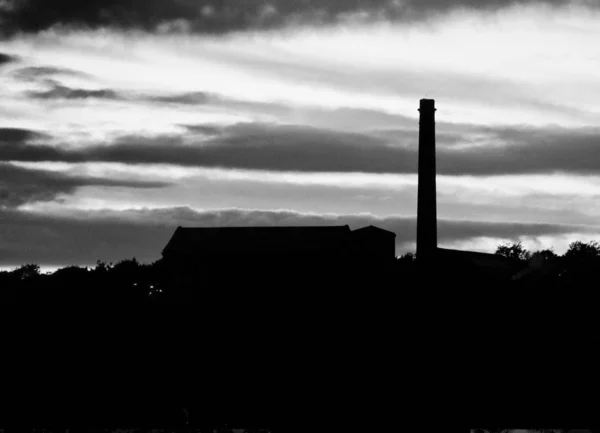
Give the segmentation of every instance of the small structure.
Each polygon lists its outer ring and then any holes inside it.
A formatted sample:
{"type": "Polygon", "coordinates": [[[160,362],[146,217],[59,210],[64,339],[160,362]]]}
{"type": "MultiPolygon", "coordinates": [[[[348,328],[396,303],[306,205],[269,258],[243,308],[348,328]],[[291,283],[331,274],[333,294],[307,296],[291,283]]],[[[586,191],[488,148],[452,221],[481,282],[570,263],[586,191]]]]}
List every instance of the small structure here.
{"type": "Polygon", "coordinates": [[[372,225],[351,231],[351,242],[353,249],[353,253],[363,262],[385,262],[395,258],[395,233],[372,225]]]}
{"type": "Polygon", "coordinates": [[[437,269],[441,271],[442,275],[450,281],[457,282],[492,285],[495,284],[505,284],[509,282],[513,276],[521,270],[523,266],[519,261],[495,254],[491,254],[479,252],[437,248],[435,259],[437,269]]]}

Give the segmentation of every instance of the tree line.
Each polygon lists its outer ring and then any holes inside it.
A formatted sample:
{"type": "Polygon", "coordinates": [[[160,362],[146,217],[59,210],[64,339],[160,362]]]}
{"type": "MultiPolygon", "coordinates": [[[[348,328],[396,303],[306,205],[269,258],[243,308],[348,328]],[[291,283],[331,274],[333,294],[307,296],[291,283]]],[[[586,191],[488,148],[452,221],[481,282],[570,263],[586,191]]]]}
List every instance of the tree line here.
{"type": "Polygon", "coordinates": [[[0,271],[0,301],[88,301],[99,302],[106,301],[139,302],[155,300],[161,295],[163,285],[161,260],[148,264],[139,263],[135,257],[131,259],[122,260],[117,263],[98,261],[94,267],[68,266],[59,269],[52,273],[42,273],[38,264],[25,264],[11,271],[0,271]]]}
{"type": "MultiPolygon", "coordinates": [[[[165,265],[162,258],[150,264],[139,263],[135,257],[114,263],[98,261],[94,267],[69,266],[59,269],[53,273],[41,273],[39,264],[25,264],[11,271],[0,271],[0,301],[83,301],[87,300],[95,302],[150,302],[169,298],[169,285],[165,278],[165,265]]],[[[498,246],[495,254],[515,260],[522,264],[522,270],[512,277],[516,285],[570,286],[588,283],[600,267],[600,243],[596,241],[586,242],[577,241],[571,243],[564,255],[558,255],[551,249],[529,251],[520,243],[505,243],[498,246]]],[[[418,257],[413,253],[407,253],[396,258],[393,268],[393,277],[402,278],[402,275],[414,274],[418,257]]]]}

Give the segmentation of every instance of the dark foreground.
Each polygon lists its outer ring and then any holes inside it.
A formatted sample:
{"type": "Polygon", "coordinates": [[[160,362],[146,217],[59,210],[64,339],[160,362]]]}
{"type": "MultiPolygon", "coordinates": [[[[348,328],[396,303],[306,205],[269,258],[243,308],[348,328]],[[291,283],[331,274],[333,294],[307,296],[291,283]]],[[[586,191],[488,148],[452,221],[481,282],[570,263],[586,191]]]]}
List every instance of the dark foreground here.
{"type": "Polygon", "coordinates": [[[555,414],[573,407],[582,415],[597,412],[598,363],[597,299],[589,287],[573,287],[569,292],[556,287],[521,287],[503,282],[468,282],[413,271],[399,280],[396,274],[361,274],[320,280],[318,275],[297,275],[272,285],[208,286],[198,294],[181,290],[176,300],[132,304],[35,302],[14,304],[3,311],[3,403],[1,418],[7,424],[55,426],[185,427],[184,407],[188,412],[190,425],[215,425],[235,421],[243,427],[306,421],[316,415],[352,416],[401,413],[408,419],[435,412],[439,418],[502,411],[555,414]]]}

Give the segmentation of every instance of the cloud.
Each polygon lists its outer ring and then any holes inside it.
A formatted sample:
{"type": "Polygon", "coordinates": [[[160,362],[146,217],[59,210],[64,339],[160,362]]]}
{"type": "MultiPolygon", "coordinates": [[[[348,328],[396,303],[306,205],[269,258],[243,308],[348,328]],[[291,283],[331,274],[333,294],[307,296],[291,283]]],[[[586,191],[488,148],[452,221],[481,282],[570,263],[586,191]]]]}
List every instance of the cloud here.
{"type": "Polygon", "coordinates": [[[379,172],[412,172],[416,163],[414,152],[405,152],[406,158],[396,149],[385,145],[383,140],[359,134],[343,133],[308,127],[255,124],[237,124],[224,129],[223,135],[193,144],[186,144],[183,137],[177,135],[153,137],[131,136],[121,137],[110,145],[93,146],[78,150],[69,150],[40,145],[34,146],[18,142],[0,148],[0,160],[33,161],[98,162],[119,162],[136,164],[149,163],[166,163],[189,166],[217,167],[293,171],[356,171],[379,172]]]}
{"type": "MultiPolygon", "coordinates": [[[[16,129],[0,129],[0,140],[4,144],[0,149],[0,160],[86,162],[117,162],[135,164],[167,163],[175,165],[282,171],[320,172],[413,173],[417,170],[418,148],[416,130],[376,131],[362,133],[344,132],[298,125],[281,125],[258,123],[241,123],[222,127],[211,125],[187,125],[188,133],[182,135],[142,136],[122,136],[109,144],[105,143],[77,149],[67,149],[39,144],[33,145],[26,142],[38,136],[36,132],[16,129]],[[203,133],[206,137],[200,138],[190,131],[203,133]]],[[[466,125],[462,134],[456,131],[439,134],[437,150],[437,172],[441,175],[465,175],[486,176],[491,175],[542,174],[556,172],[584,174],[600,174],[600,160],[596,157],[600,144],[600,128],[565,129],[561,128],[489,127],[472,127],[466,125]]]]}
{"type": "Polygon", "coordinates": [[[385,145],[383,140],[356,133],[346,133],[302,126],[286,125],[273,125],[254,123],[247,123],[225,127],[222,136],[187,145],[182,138],[177,136],[167,136],[149,140],[141,137],[122,137],[110,147],[89,149],[86,153],[89,160],[104,161],[108,160],[135,163],[169,162],[175,164],[250,169],[293,171],[357,171],[384,172],[392,170],[396,172],[410,171],[410,160],[402,158],[389,159],[399,156],[391,147],[385,145]]]}
{"type": "Polygon", "coordinates": [[[6,266],[17,266],[21,264],[34,262],[47,265],[92,265],[99,259],[113,262],[134,256],[143,261],[151,261],[160,257],[160,251],[174,230],[170,227],[153,224],[144,225],[129,221],[122,221],[117,218],[103,219],[77,219],[34,214],[17,210],[0,208],[0,223],[4,229],[0,234],[0,263],[6,266]]]}
{"type": "Polygon", "coordinates": [[[466,0],[332,0],[325,2],[321,0],[247,0],[243,2],[236,0],[158,0],[154,1],[134,0],[90,0],[83,2],[76,0],[12,0],[12,7],[0,12],[0,21],[8,34],[20,31],[35,32],[59,25],[81,28],[93,28],[108,27],[166,32],[179,31],[217,34],[237,30],[274,28],[292,24],[306,24],[315,25],[348,21],[381,19],[400,20],[421,19],[436,13],[444,13],[457,8],[482,9],[496,9],[522,3],[543,3],[556,6],[572,3],[568,0],[484,0],[480,1],[466,0]]]}
{"type": "MultiPolygon", "coordinates": [[[[135,256],[139,261],[148,262],[156,260],[177,226],[239,226],[348,225],[353,229],[372,224],[395,232],[398,251],[415,240],[416,227],[414,218],[396,217],[380,218],[370,215],[325,215],[301,213],[287,210],[259,210],[227,209],[198,212],[187,207],[114,211],[85,211],[71,210],[65,216],[0,209],[0,225],[6,229],[0,232],[0,265],[11,266],[32,262],[44,265],[93,264],[98,260],[115,261],[135,256]]],[[[508,238],[576,232],[593,232],[592,228],[558,225],[490,223],[439,220],[440,242],[469,239],[476,236],[484,236],[508,238]]]]}
{"type": "Polygon", "coordinates": [[[27,129],[17,128],[0,128],[0,144],[2,144],[2,149],[6,149],[14,145],[18,146],[25,143],[40,139],[50,137],[46,134],[36,131],[27,129]]]}
{"type": "Polygon", "coordinates": [[[162,96],[150,96],[142,99],[154,102],[161,103],[183,104],[188,105],[202,105],[217,99],[217,97],[208,93],[202,92],[189,92],[176,95],[162,96]]]}
{"type": "MultiPolygon", "coordinates": [[[[341,107],[337,108],[327,108],[315,106],[306,106],[300,107],[284,103],[270,102],[246,101],[208,92],[189,92],[179,94],[160,96],[139,94],[135,95],[128,95],[126,99],[144,102],[151,102],[161,104],[172,104],[206,106],[211,108],[224,109],[228,112],[239,113],[248,113],[252,115],[268,116],[276,119],[281,123],[312,126],[318,128],[350,132],[362,132],[371,130],[385,134],[399,131],[404,134],[408,132],[413,133],[410,128],[418,125],[418,119],[374,109],[341,107]]],[[[181,125],[193,132],[200,132],[203,128],[214,128],[209,125],[181,125]]],[[[218,127],[218,131],[222,131],[223,127],[218,127]]],[[[438,134],[444,143],[444,137],[438,134]]]]}
{"type": "MultiPolygon", "coordinates": [[[[73,150],[33,143],[38,143],[49,136],[40,132],[16,128],[0,128],[0,160],[11,161],[117,162],[135,164],[167,163],[176,165],[281,171],[327,172],[410,173],[416,173],[418,156],[417,131],[407,129],[349,133],[305,126],[255,123],[243,123],[227,126],[205,125],[186,125],[189,134],[147,137],[143,136],[123,136],[108,145],[104,144],[73,150]],[[196,138],[195,133],[204,134],[204,139],[196,138]]],[[[600,174],[600,161],[596,157],[600,144],[600,128],[566,129],[562,128],[488,127],[471,128],[467,125],[463,134],[455,131],[438,133],[437,170],[439,175],[473,175],[540,174],[558,172],[585,174],[600,174]],[[472,142],[471,133],[485,134],[485,142],[472,142]]]]}
{"type": "Polygon", "coordinates": [[[214,125],[180,125],[182,126],[192,133],[199,133],[204,135],[213,136],[221,135],[223,132],[223,127],[214,125]]]}
{"type": "Polygon", "coordinates": [[[45,145],[37,145],[33,144],[35,141],[49,138],[51,136],[33,130],[18,128],[0,128],[0,161],[61,161],[70,159],[69,153],[58,148],[45,145]]]}
{"type": "Polygon", "coordinates": [[[13,76],[22,80],[29,81],[48,78],[58,75],[63,75],[79,77],[89,77],[89,75],[85,73],[71,69],[51,66],[30,66],[32,67],[19,68],[11,72],[13,76]]]}
{"type": "Polygon", "coordinates": [[[514,239],[525,236],[533,237],[547,235],[555,235],[575,232],[580,231],[599,231],[596,227],[553,224],[539,223],[541,224],[527,223],[468,221],[446,220],[438,220],[438,238],[440,242],[451,242],[462,241],[469,239],[483,237],[514,239]]]}
{"type": "Polygon", "coordinates": [[[477,175],[528,174],[539,174],[553,172],[565,172],[581,174],[600,174],[600,162],[594,157],[600,148],[600,128],[584,128],[570,129],[553,127],[545,128],[536,128],[514,127],[508,128],[496,127],[494,128],[481,128],[482,132],[490,134],[490,142],[484,146],[476,146],[462,150],[444,149],[437,152],[438,173],[453,175],[477,175]]]}
{"type": "Polygon", "coordinates": [[[0,52],[0,67],[4,65],[10,63],[15,62],[19,59],[16,56],[3,53],[0,52]]]}
{"type": "Polygon", "coordinates": [[[44,91],[28,91],[27,93],[29,97],[36,99],[54,100],[55,99],[86,99],[90,98],[116,100],[121,98],[117,92],[107,89],[89,90],[91,89],[75,89],[55,83],[50,90],[44,91]]]}
{"type": "Polygon", "coordinates": [[[162,188],[170,185],[169,183],[132,180],[119,180],[106,178],[77,176],[58,172],[18,167],[7,163],[0,163],[0,208],[14,208],[29,203],[43,201],[51,201],[59,199],[62,194],[72,194],[78,187],[87,186],[121,187],[136,188],[162,188]]]}

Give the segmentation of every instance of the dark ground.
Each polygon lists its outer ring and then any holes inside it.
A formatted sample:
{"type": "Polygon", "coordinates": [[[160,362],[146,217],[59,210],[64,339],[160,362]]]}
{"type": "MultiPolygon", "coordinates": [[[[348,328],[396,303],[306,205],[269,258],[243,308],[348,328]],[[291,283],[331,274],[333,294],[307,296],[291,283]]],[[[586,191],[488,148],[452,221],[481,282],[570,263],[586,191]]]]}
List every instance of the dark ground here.
{"type": "Polygon", "coordinates": [[[8,425],[63,426],[184,427],[182,408],[188,408],[192,425],[219,425],[237,419],[240,426],[300,423],[319,417],[381,417],[398,415],[417,421],[432,415],[446,419],[523,413],[527,416],[552,416],[575,411],[580,417],[595,416],[599,407],[595,390],[600,386],[596,310],[597,301],[586,291],[569,293],[514,290],[462,286],[437,278],[436,284],[422,285],[408,276],[398,288],[386,282],[370,286],[366,277],[344,287],[293,286],[289,290],[234,288],[211,292],[191,303],[131,305],[20,305],[7,308],[2,315],[2,421],[8,425]]]}

